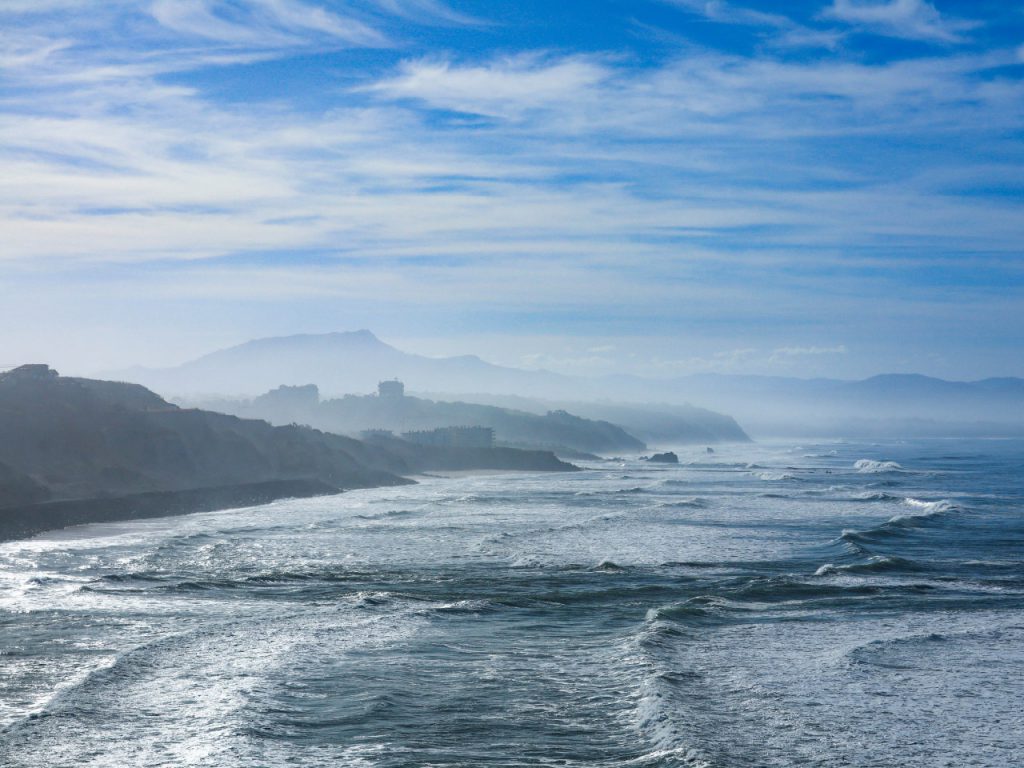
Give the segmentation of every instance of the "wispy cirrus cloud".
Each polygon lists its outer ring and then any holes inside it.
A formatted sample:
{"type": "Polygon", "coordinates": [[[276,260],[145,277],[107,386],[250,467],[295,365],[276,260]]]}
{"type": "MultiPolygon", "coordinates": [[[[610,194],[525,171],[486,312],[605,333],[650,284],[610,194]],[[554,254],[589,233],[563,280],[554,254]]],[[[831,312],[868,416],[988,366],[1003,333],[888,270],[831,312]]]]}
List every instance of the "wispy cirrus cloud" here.
{"type": "MultiPolygon", "coordinates": [[[[780,365],[840,356],[833,342],[860,331],[821,324],[824,316],[875,317],[882,296],[898,297],[876,323],[901,321],[928,334],[940,317],[934,283],[976,281],[951,299],[968,314],[983,308],[1012,326],[1012,307],[991,298],[1018,275],[1021,239],[1019,131],[1024,127],[1024,86],[1009,65],[1019,62],[1015,47],[970,53],[872,59],[821,49],[796,54],[768,45],[749,53],[689,45],[647,62],[625,50],[393,51],[371,70],[334,80],[330,52],[406,40],[409,19],[441,24],[475,23],[427,0],[316,3],[311,0],[247,0],[229,4],[164,0],[145,6],[113,0],[87,15],[70,0],[49,5],[67,24],[30,12],[0,32],[0,60],[9,64],[0,94],[0,225],[4,232],[0,281],[11,294],[23,285],[62,282],[63,296],[142,297],[156,305],[169,301],[345,306],[349,311],[515,317],[554,317],[566,327],[615,321],[625,328],[700,328],[719,348],[749,351],[717,359],[712,352],[663,356],[662,372],[780,365]],[[260,62],[297,55],[330,62],[316,69],[316,105],[283,95],[222,99],[201,75],[254,74],[260,62]],[[136,36],[109,36],[96,45],[97,29],[131,28],[136,36]],[[791,330],[821,327],[824,339],[791,330]]],[[[700,4],[707,18],[770,30],[772,37],[818,29],[730,4],[700,4]]]]}
{"type": "Polygon", "coordinates": [[[929,0],[833,0],[832,4],[822,12],[823,17],[836,20],[880,34],[900,38],[952,44],[966,41],[966,34],[981,25],[976,21],[943,16],[929,0]]]}
{"type": "Polygon", "coordinates": [[[403,18],[421,23],[440,23],[477,26],[487,24],[484,20],[455,10],[439,0],[370,0],[383,11],[403,18]]]}
{"type": "Polygon", "coordinates": [[[365,90],[390,99],[411,99],[426,103],[433,107],[482,115],[511,117],[538,108],[558,109],[562,105],[593,93],[596,86],[611,79],[614,71],[597,57],[589,56],[551,57],[530,53],[469,65],[461,65],[430,59],[403,62],[396,75],[371,84],[365,90]]]}
{"type": "Polygon", "coordinates": [[[0,5],[0,16],[9,22],[0,31],[0,61],[23,69],[41,64],[35,82],[60,77],[76,79],[151,76],[295,55],[298,51],[328,51],[349,48],[399,48],[395,33],[404,34],[410,24],[473,25],[477,20],[454,11],[440,0],[354,0],[326,5],[315,0],[236,0],[227,3],[210,0],[152,0],[146,3],[112,0],[99,4],[78,0],[11,0],[0,5]]]}
{"type": "Polygon", "coordinates": [[[663,2],[700,15],[712,22],[761,28],[767,31],[771,42],[779,47],[806,48],[821,48],[834,49],[843,35],[835,30],[815,28],[799,23],[789,16],[774,12],[767,12],[721,0],[660,0],[663,2]]]}
{"type": "Polygon", "coordinates": [[[937,137],[970,124],[994,131],[1022,124],[1022,85],[975,77],[999,60],[985,57],[921,60],[884,65],[797,63],[703,53],[637,72],[613,57],[530,55],[466,64],[412,59],[358,94],[370,100],[311,115],[282,109],[277,105],[219,107],[188,87],[162,85],[144,74],[124,75],[120,81],[75,82],[70,91],[50,109],[21,105],[0,116],[0,137],[9,170],[0,192],[10,243],[5,258],[207,258],[246,249],[327,248],[339,242],[377,254],[422,251],[461,259],[466,252],[488,253],[494,237],[526,247],[591,253],[597,241],[610,239],[637,252],[670,254],[684,242],[692,254],[718,240],[721,259],[736,259],[744,231],[755,231],[762,244],[876,247],[884,238],[921,239],[956,250],[966,231],[985,230],[986,249],[1010,248],[1019,228],[1010,202],[954,199],[946,191],[959,175],[939,180],[909,166],[899,180],[875,157],[820,155],[819,140],[868,142],[871,152],[884,152],[888,138],[913,130],[937,137]],[[487,117],[486,125],[457,120],[435,123],[433,110],[487,117]]]}
{"type": "Polygon", "coordinates": [[[385,46],[389,44],[387,37],[377,30],[351,17],[347,18],[318,5],[312,5],[296,0],[252,0],[239,6],[202,0],[154,0],[150,7],[150,12],[158,23],[169,30],[192,37],[207,39],[230,45],[269,47],[285,47],[300,44],[307,35],[320,35],[349,44],[363,46],[385,46]]]}

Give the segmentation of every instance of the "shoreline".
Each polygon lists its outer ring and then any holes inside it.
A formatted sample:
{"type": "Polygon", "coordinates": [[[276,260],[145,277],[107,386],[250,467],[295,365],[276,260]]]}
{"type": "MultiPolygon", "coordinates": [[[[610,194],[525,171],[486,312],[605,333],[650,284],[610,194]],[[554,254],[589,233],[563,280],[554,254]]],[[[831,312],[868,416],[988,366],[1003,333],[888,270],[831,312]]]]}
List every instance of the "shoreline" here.
{"type": "Polygon", "coordinates": [[[466,468],[468,469],[438,470],[432,470],[428,472],[418,472],[408,476],[417,482],[421,479],[456,479],[474,477],[531,474],[548,474],[564,470],[516,468],[466,468]]]}
{"type": "MultiPolygon", "coordinates": [[[[342,494],[344,489],[316,479],[288,479],[170,491],[149,492],[119,496],[51,501],[0,508],[0,543],[30,538],[41,533],[97,523],[117,522],[178,516],[264,505],[287,499],[311,498],[342,494]]],[[[549,468],[468,468],[433,472],[419,472],[403,478],[408,483],[416,483],[418,478],[439,480],[554,471],[549,468]]]]}
{"type": "Polygon", "coordinates": [[[55,501],[0,509],[0,543],[29,538],[43,532],[90,524],[176,516],[250,506],[258,506],[289,498],[308,498],[341,494],[343,489],[315,479],[271,480],[270,481],[174,491],[151,492],[114,497],[55,501]]]}

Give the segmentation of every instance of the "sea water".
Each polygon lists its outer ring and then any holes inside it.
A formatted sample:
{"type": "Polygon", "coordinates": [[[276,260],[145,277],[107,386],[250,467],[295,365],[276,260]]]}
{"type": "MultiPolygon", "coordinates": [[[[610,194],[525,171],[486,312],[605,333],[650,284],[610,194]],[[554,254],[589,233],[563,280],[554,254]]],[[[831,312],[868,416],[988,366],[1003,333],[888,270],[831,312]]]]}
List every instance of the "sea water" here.
{"type": "Polygon", "coordinates": [[[0,764],[6,767],[243,766],[1010,766],[1024,762],[1024,446],[1020,441],[930,441],[924,442],[767,444],[681,451],[679,467],[631,459],[587,463],[582,473],[425,478],[418,484],[192,516],[74,528],[0,546],[0,764]]]}

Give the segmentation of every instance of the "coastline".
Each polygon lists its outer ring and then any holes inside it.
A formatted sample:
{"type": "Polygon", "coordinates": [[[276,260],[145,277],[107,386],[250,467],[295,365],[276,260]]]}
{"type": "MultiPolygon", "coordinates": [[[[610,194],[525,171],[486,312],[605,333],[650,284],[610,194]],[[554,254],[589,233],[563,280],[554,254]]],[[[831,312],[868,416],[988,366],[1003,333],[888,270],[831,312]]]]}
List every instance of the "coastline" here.
{"type": "Polygon", "coordinates": [[[176,516],[248,506],[257,506],[288,498],[306,498],[340,494],[344,490],[316,479],[290,479],[192,489],[179,491],[151,492],[112,497],[54,501],[0,509],[0,542],[27,538],[46,531],[88,524],[176,516]]]}
{"type": "MultiPolygon", "coordinates": [[[[0,543],[28,538],[44,532],[88,524],[168,517],[263,505],[290,498],[308,498],[341,494],[346,489],[315,479],[284,479],[173,491],[149,492],[117,496],[52,501],[0,508],[0,543]]],[[[570,469],[552,466],[512,468],[496,468],[484,467],[416,473],[400,479],[400,484],[416,484],[416,478],[453,479],[463,477],[561,471],[579,471],[579,467],[569,464],[570,469]]],[[[536,455],[547,452],[518,452],[536,455]]]]}

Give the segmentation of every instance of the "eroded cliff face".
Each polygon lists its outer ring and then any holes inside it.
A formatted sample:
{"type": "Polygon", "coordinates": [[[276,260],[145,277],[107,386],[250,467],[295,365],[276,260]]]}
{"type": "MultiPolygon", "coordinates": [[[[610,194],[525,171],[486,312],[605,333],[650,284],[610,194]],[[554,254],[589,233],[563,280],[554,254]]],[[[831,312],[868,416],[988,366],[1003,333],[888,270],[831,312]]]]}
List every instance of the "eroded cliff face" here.
{"type": "Polygon", "coordinates": [[[514,469],[533,471],[560,471],[576,469],[548,453],[499,449],[462,449],[421,446],[398,440],[372,444],[298,425],[273,427],[266,422],[195,409],[181,409],[138,385],[62,377],[43,366],[29,366],[0,375],[0,525],[17,510],[21,520],[34,520],[33,515],[50,516],[62,525],[102,519],[124,519],[145,510],[146,517],[207,509],[219,499],[270,501],[276,495],[332,493],[339,490],[412,483],[403,476],[429,470],[514,469]],[[92,500],[92,506],[67,503],[92,500]],[[113,500],[136,499],[131,504],[113,500]]]}
{"type": "Polygon", "coordinates": [[[0,499],[0,506],[44,498],[42,488],[54,499],[71,499],[196,488],[300,478],[318,480],[340,487],[363,487],[403,482],[398,475],[410,469],[403,463],[352,441],[297,427],[272,428],[268,423],[204,411],[178,408],[138,385],[41,375],[35,370],[16,369],[0,377],[0,462],[7,467],[7,495],[0,499]]]}

